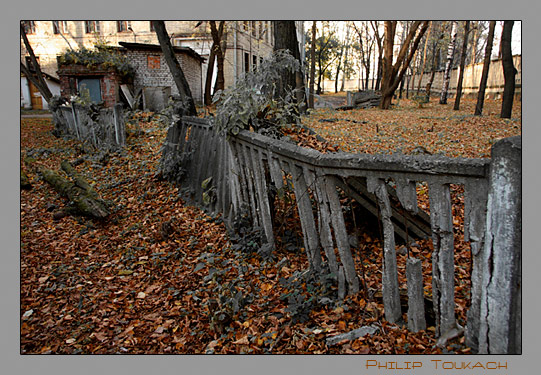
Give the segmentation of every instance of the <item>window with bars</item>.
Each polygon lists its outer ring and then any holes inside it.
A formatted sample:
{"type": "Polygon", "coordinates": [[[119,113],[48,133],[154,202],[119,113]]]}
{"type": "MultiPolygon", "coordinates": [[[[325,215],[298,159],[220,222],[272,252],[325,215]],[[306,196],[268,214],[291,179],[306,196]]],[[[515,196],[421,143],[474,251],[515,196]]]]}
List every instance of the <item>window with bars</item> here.
{"type": "Polygon", "coordinates": [[[251,33],[253,37],[256,37],[256,22],[254,21],[250,21],[251,25],[251,33]]]}
{"type": "Polygon", "coordinates": [[[258,21],[259,36],[258,37],[259,39],[263,39],[264,37],[264,31],[265,31],[263,26],[263,22],[262,21],[258,21]]]}
{"type": "Polygon", "coordinates": [[[26,34],[35,34],[35,22],[33,21],[23,21],[23,26],[26,34]]]}
{"type": "Polygon", "coordinates": [[[56,34],[61,34],[66,33],[68,28],[67,25],[67,21],[53,21],[53,33],[56,34]]]}
{"type": "Polygon", "coordinates": [[[128,31],[131,26],[131,25],[130,21],[117,21],[117,32],[124,32],[128,31]]]}
{"type": "Polygon", "coordinates": [[[100,25],[99,21],[85,21],[85,33],[99,33],[100,31],[100,25]]]}

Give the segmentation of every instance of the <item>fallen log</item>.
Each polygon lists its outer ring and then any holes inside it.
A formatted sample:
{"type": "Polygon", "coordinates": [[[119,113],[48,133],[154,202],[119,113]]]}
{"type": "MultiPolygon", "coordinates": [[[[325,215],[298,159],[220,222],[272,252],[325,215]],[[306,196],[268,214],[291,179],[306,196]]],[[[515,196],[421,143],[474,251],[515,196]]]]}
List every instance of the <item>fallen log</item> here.
{"type": "Polygon", "coordinates": [[[32,186],[28,177],[24,171],[22,170],[21,169],[20,176],[20,185],[21,189],[31,189],[32,187],[32,186]]]}
{"type": "Polygon", "coordinates": [[[61,195],[69,199],[72,206],[75,211],[80,214],[86,216],[99,219],[105,219],[110,213],[104,203],[98,198],[84,189],[53,171],[39,166],[38,171],[42,178],[47,182],[61,195]]]}
{"type": "Polygon", "coordinates": [[[98,194],[93,188],[75,169],[66,159],[61,162],[61,167],[73,180],[76,186],[84,190],[94,198],[98,198],[98,194]]]}

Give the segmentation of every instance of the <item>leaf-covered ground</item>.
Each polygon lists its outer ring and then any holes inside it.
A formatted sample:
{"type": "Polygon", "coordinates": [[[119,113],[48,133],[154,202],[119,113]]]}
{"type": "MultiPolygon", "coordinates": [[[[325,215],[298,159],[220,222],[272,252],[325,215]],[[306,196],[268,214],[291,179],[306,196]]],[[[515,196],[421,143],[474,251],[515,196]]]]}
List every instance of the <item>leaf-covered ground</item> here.
{"type": "Polygon", "coordinates": [[[337,146],[343,151],[367,153],[400,153],[409,154],[418,147],[423,147],[432,154],[440,153],[450,157],[481,158],[490,158],[490,148],[495,141],[502,138],[521,134],[521,100],[515,100],[511,119],[500,119],[501,101],[490,100],[484,101],[483,116],[473,116],[476,100],[462,98],[459,111],[453,110],[454,100],[449,100],[447,105],[440,105],[437,98],[432,98],[430,103],[424,104],[421,109],[416,102],[407,99],[395,100],[393,110],[383,111],[376,108],[345,111],[337,111],[329,108],[317,109],[310,116],[303,119],[303,123],[337,146]]]}
{"type": "MultiPolygon", "coordinates": [[[[361,353],[365,354],[442,353],[435,345],[433,322],[426,330],[415,334],[385,321],[380,293],[381,273],[381,244],[377,233],[363,232],[354,251],[354,257],[366,289],[342,302],[335,302],[336,288],[329,280],[310,277],[304,273],[308,264],[296,229],[299,217],[291,207],[292,196],[286,196],[278,205],[277,226],[278,248],[270,259],[260,257],[248,232],[241,240],[231,242],[223,224],[179,199],[179,188],[154,177],[166,131],[157,121],[140,116],[141,133],[129,128],[128,146],[124,151],[106,154],[95,153],[76,142],[54,138],[50,132],[53,127],[49,119],[21,119],[21,167],[30,177],[33,189],[21,191],[21,327],[21,353],[361,353]],[[61,160],[80,161],[76,168],[113,207],[113,214],[104,222],[70,216],[54,221],[53,214],[68,204],[23,161],[29,157],[41,165],[58,171],[61,160]],[[379,330],[371,336],[327,346],[326,338],[364,326],[374,326],[379,330]]],[[[498,137],[520,133],[520,110],[516,115],[519,120],[505,121],[489,116],[478,119],[464,117],[467,126],[452,119],[446,127],[443,120],[433,118],[426,124],[420,117],[447,117],[441,107],[430,105],[425,109],[406,109],[403,101],[394,111],[365,110],[342,112],[320,110],[304,122],[343,149],[355,148],[372,152],[387,152],[392,148],[380,136],[390,137],[400,130],[403,152],[420,144],[419,129],[435,143],[422,143],[431,152],[451,153],[464,149],[464,156],[486,157],[488,145],[498,137]],[[464,131],[456,131],[457,127],[470,129],[475,136],[464,137],[464,131]],[[341,118],[340,123],[319,122],[324,118],[341,118]],[[354,127],[360,127],[355,138],[349,138],[354,127]],[[379,136],[372,128],[376,122],[380,128],[379,136]],[[343,122],[343,118],[368,123],[343,122]],[[458,142],[435,142],[444,139],[458,142]],[[434,121],[434,131],[428,130],[434,121]]],[[[469,287],[469,250],[457,230],[456,251],[457,317],[464,325],[469,287]]],[[[423,261],[424,275],[430,275],[430,241],[420,241],[409,250],[423,261]]],[[[449,343],[442,352],[469,353],[461,337],[449,343]]],[[[401,288],[405,285],[404,274],[405,254],[398,254],[401,288]]],[[[457,187],[455,213],[460,228],[460,191],[457,187]]],[[[331,146],[304,139],[305,144],[333,150],[331,146]]],[[[499,104],[487,101],[484,108],[496,108],[499,104]]],[[[425,283],[429,291],[430,277],[425,276],[425,283]]],[[[449,111],[449,116],[467,114],[449,111]]]]}

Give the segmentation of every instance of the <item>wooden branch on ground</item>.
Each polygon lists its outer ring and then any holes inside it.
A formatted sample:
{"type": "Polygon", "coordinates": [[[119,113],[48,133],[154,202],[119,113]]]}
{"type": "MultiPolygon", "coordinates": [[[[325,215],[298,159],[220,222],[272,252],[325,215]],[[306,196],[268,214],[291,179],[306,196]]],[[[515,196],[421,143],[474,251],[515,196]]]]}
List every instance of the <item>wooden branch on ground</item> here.
{"type": "Polygon", "coordinates": [[[93,188],[75,169],[66,159],[61,162],[61,167],[73,180],[76,186],[86,191],[90,195],[95,198],[98,198],[98,194],[93,188]]]}
{"type": "Polygon", "coordinates": [[[53,171],[42,167],[37,167],[38,172],[43,178],[47,182],[61,195],[69,199],[76,213],[93,218],[102,219],[106,218],[110,213],[108,209],[102,201],[97,196],[95,192],[86,181],[79,176],[75,183],[72,182],[53,171]],[[90,187],[90,191],[82,187],[78,186],[78,184],[90,187]]]}
{"type": "Polygon", "coordinates": [[[21,189],[30,189],[32,188],[32,184],[31,184],[29,179],[25,172],[21,170],[20,175],[20,185],[21,189]]]}

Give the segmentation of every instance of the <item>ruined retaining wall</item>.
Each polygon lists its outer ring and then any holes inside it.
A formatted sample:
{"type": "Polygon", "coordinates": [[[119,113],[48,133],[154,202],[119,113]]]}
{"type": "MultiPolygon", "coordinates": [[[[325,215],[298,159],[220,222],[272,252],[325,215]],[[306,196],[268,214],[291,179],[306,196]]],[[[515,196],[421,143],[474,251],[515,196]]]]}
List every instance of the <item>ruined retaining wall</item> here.
{"type": "MultiPolygon", "coordinates": [[[[462,329],[455,318],[454,257],[454,232],[450,184],[461,184],[464,188],[464,240],[470,242],[473,259],[472,288],[472,306],[468,314],[467,339],[474,351],[496,354],[521,352],[516,343],[522,306],[515,293],[520,290],[520,255],[521,248],[520,195],[520,147],[515,139],[511,152],[499,152],[501,142],[494,146],[494,161],[483,159],[453,159],[440,156],[376,155],[343,153],[325,154],[247,131],[226,138],[217,134],[207,120],[189,117],[184,117],[169,129],[162,160],[162,174],[179,183],[188,198],[211,211],[222,213],[227,224],[239,215],[249,216],[254,227],[262,228],[266,248],[273,249],[275,240],[269,191],[293,186],[303,234],[304,246],[311,270],[318,272],[327,269],[337,277],[339,294],[359,292],[359,278],[350,245],[339,193],[343,191],[362,205],[366,205],[369,194],[376,201],[383,228],[384,246],[382,277],[382,290],[386,321],[399,323],[402,318],[397,272],[395,238],[398,233],[393,217],[397,201],[413,217],[419,213],[416,187],[419,182],[428,184],[430,205],[429,231],[433,240],[432,269],[432,297],[436,319],[436,337],[446,337],[462,329]],[[496,326],[501,328],[497,338],[504,343],[487,345],[486,332],[494,333],[496,326]],[[499,310],[504,302],[508,304],[497,321],[489,312],[499,310]],[[492,272],[494,263],[498,265],[498,275],[504,275],[501,282],[492,272]],[[505,223],[500,220],[502,214],[506,217],[505,223]],[[505,284],[506,290],[498,289],[505,284]]],[[[409,326],[413,331],[424,327],[422,289],[422,275],[413,258],[408,264],[409,326]]]]}

